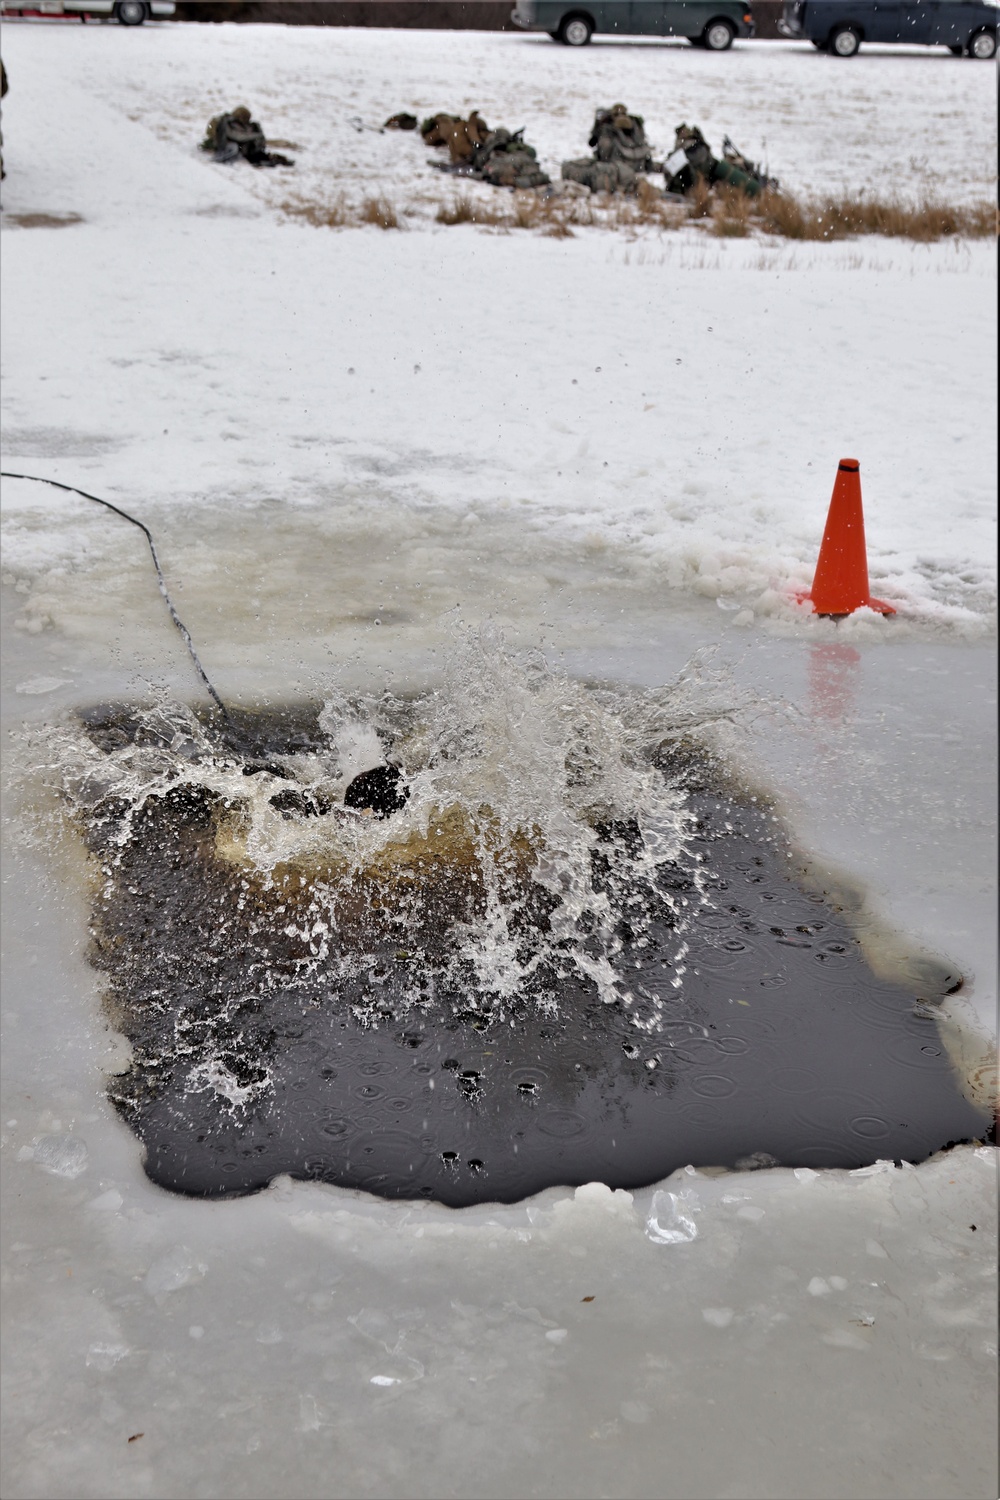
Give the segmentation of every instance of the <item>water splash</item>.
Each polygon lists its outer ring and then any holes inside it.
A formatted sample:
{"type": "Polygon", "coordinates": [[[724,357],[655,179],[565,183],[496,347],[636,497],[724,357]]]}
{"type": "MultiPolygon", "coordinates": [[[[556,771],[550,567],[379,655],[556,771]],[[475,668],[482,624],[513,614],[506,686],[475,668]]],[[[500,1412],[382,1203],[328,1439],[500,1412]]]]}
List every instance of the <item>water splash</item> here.
{"type": "Polygon", "coordinates": [[[111,1080],[108,1093],[145,1142],[147,1174],[180,1192],[250,1192],[281,1170],[401,1196],[436,1196],[453,1203],[516,1198],[557,1181],[653,1182],[680,1163],[852,1165],[901,1150],[920,1155],[980,1130],[980,1112],[960,1097],[935,1027],[909,987],[873,975],[840,909],[798,874],[774,811],[706,747],[728,721],[741,732],[759,705],[731,696],[708,662],[696,660],[673,686],[653,693],[576,683],[537,656],[513,657],[496,635],[484,631],[459,641],[436,688],[408,698],[327,691],[321,704],[236,713],[226,731],[176,702],[93,711],[46,733],[36,756],[84,833],[95,873],[91,961],[108,976],[108,1013],[132,1045],[132,1066],[111,1080]],[[346,791],[372,761],[396,767],[409,795],[389,817],[345,805],[346,791]]]}
{"type": "MultiPolygon", "coordinates": [[[[240,990],[193,995],[174,1018],[172,1051],[186,1062],[186,1089],[213,1089],[232,1111],[243,1110],[267,1092],[267,995],[297,985],[314,1005],[316,989],[366,1027],[393,1023],[413,1010],[462,1018],[483,1029],[529,1013],[556,1016],[568,995],[597,997],[648,1036],[661,1031],[672,991],[680,999],[692,916],[711,899],[691,843],[693,816],[683,784],[663,770],[662,746],[745,709],[703,662],[694,662],[671,688],[654,692],[589,686],[573,680],[538,654],[514,656],[489,626],[457,640],[437,688],[409,699],[382,692],[352,697],[332,687],[319,709],[239,715],[238,745],[185,705],[161,697],[141,708],[97,711],[45,733],[49,778],[81,821],[103,880],[94,926],[96,962],[126,935],[134,943],[142,914],[122,915],[130,892],[128,869],[140,850],[162,862],[165,893],[182,847],[201,862],[215,897],[183,912],[191,935],[210,949],[243,953],[246,971],[240,990]],[[388,761],[399,767],[410,796],[397,814],[381,820],[344,805],[344,792],[356,774],[388,761]],[[643,983],[642,953],[654,949],[670,983],[643,983]]],[[[162,1003],[154,985],[147,1004],[162,1003]]]]}

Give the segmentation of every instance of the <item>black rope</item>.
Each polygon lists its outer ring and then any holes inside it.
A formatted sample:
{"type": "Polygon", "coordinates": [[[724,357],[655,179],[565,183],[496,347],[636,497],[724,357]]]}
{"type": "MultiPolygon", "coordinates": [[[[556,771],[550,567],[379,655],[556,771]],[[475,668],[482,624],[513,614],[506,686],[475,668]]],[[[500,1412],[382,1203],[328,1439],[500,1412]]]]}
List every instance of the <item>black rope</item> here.
{"type": "Polygon", "coordinates": [[[74,493],[104,507],[139,528],[146,537],[156,572],[159,588],[173,622],[183,639],[193,662],[209,694],[225,718],[227,724],[231,724],[228,710],[207,675],[199,659],[189,632],[181,620],[170,597],[151,533],[146,525],[114,504],[75,487],[45,477],[1,471],[0,476],[44,483],[67,492],[74,493]]]}

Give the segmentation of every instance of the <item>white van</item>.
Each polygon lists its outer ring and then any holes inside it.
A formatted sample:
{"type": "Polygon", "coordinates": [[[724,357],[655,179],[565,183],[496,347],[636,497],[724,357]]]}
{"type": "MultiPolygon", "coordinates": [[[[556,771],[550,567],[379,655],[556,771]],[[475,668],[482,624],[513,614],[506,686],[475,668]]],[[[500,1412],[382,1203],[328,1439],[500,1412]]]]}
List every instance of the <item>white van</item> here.
{"type": "Polygon", "coordinates": [[[123,26],[139,26],[148,18],[157,19],[170,18],[175,12],[174,0],[36,0],[32,3],[21,3],[17,0],[0,0],[0,12],[6,16],[39,16],[44,17],[77,16],[81,19],[114,17],[123,26]]]}

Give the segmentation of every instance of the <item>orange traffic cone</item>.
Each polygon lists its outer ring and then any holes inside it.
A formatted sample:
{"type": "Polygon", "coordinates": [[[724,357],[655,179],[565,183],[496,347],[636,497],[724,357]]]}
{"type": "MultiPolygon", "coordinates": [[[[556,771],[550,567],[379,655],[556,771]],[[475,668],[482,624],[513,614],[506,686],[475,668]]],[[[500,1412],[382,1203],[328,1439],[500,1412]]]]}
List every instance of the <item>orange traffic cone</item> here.
{"type": "Polygon", "coordinates": [[[797,595],[801,601],[810,600],[815,613],[830,616],[847,616],[863,606],[889,616],[896,612],[893,606],[870,595],[859,467],[857,459],[845,458],[840,461],[811,591],[797,595]]]}

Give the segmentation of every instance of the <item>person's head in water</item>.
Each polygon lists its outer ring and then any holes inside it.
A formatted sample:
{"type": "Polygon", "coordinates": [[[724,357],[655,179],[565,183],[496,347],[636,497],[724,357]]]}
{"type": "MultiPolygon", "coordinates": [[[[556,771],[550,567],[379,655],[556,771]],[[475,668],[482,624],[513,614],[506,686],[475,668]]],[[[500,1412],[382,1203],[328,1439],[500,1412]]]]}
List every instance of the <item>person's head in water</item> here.
{"type": "Polygon", "coordinates": [[[409,789],[403,781],[401,772],[397,767],[387,764],[382,764],[360,774],[351,781],[344,794],[344,806],[371,812],[378,818],[384,818],[403,808],[409,796],[409,789]]]}

